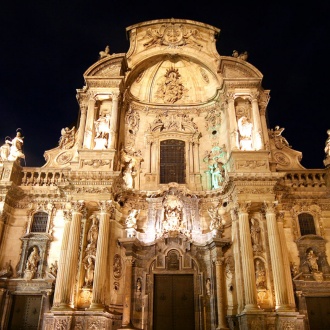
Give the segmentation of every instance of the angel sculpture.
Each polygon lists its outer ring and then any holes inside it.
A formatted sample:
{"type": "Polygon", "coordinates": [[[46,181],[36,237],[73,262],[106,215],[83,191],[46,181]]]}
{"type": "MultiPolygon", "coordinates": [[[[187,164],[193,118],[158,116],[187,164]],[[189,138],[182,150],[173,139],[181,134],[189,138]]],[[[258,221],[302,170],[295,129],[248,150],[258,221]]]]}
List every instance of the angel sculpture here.
{"type": "Polygon", "coordinates": [[[62,128],[61,132],[61,136],[59,142],[59,147],[62,149],[69,149],[73,147],[75,140],[74,138],[75,134],[75,126],[71,129],[67,128],[69,127],[62,128]]]}

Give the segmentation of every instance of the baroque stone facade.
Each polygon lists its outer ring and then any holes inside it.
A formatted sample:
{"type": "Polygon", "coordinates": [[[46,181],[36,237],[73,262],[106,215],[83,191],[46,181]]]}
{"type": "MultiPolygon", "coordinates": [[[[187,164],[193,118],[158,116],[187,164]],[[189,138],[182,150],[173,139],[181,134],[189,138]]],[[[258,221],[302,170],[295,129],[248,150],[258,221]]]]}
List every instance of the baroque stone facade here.
{"type": "Polygon", "coordinates": [[[79,126],[61,129],[58,147],[45,152],[46,164],[40,168],[21,166],[23,140],[20,131],[14,140],[7,139],[1,149],[0,180],[0,319],[1,329],[101,329],[309,329],[316,322],[330,322],[326,313],[314,307],[330,298],[330,244],[329,146],[325,148],[325,169],[305,169],[300,163],[301,153],[293,149],[282,135],[283,127],[268,128],[266,117],[270,91],[262,88],[262,74],[248,61],[247,54],[218,55],[216,44],[220,29],[203,23],[179,19],[162,19],[137,24],[126,28],[131,44],[127,53],[111,54],[108,46],[100,54],[100,59],[84,72],[85,85],[76,91],[79,108],[79,126]]]}

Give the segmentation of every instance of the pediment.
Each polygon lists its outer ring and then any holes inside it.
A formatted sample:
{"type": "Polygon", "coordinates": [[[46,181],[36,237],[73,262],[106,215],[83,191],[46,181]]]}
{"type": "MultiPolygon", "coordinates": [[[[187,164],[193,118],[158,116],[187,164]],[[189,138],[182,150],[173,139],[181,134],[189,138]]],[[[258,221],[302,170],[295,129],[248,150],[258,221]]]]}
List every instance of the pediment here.
{"type": "Polygon", "coordinates": [[[243,60],[231,57],[227,57],[223,59],[222,59],[221,63],[220,70],[223,75],[224,78],[234,79],[245,78],[251,78],[256,79],[254,78],[262,79],[262,75],[260,71],[255,68],[254,66],[247,62],[243,60]]]}
{"type": "Polygon", "coordinates": [[[89,77],[94,76],[108,78],[122,76],[124,75],[125,69],[126,67],[124,54],[114,54],[106,57],[98,61],[93,65],[84,73],[84,77],[89,77]]]}

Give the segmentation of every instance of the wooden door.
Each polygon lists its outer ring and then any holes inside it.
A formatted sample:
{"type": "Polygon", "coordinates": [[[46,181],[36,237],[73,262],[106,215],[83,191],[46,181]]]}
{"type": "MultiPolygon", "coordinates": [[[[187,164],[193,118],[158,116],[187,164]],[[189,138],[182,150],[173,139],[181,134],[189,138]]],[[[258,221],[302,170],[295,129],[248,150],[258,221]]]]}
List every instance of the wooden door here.
{"type": "Polygon", "coordinates": [[[330,297],[306,297],[307,310],[310,330],[317,330],[330,329],[330,297]]]}
{"type": "Polygon", "coordinates": [[[9,321],[9,325],[8,329],[23,330],[37,330],[38,328],[40,314],[41,304],[41,295],[13,295],[13,299],[10,318],[9,321]]]}
{"type": "Polygon", "coordinates": [[[154,280],[154,297],[153,320],[153,330],[195,330],[194,294],[193,275],[155,275],[154,280]]]}

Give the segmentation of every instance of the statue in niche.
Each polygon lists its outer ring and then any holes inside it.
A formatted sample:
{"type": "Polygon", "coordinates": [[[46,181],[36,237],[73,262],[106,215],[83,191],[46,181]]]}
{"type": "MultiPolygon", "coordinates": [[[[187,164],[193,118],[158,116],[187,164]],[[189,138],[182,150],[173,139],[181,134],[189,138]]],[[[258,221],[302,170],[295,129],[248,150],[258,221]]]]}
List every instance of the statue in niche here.
{"type": "Polygon", "coordinates": [[[225,171],[223,162],[219,159],[223,159],[225,156],[225,152],[219,147],[214,147],[209,153],[208,152],[202,161],[207,162],[210,175],[211,179],[211,189],[216,189],[220,188],[224,181],[225,177],[225,171]]]}
{"type": "Polygon", "coordinates": [[[14,161],[19,158],[25,158],[25,156],[22,150],[23,144],[24,143],[23,140],[24,138],[21,133],[20,129],[15,130],[17,131],[16,137],[9,142],[11,145],[10,149],[10,153],[7,160],[14,161]]]}
{"type": "Polygon", "coordinates": [[[216,189],[220,188],[221,185],[224,180],[224,174],[223,163],[219,162],[213,162],[215,163],[211,166],[209,166],[211,175],[212,189],[216,189]]]}
{"type": "Polygon", "coordinates": [[[251,235],[252,245],[254,251],[261,251],[261,239],[260,241],[261,229],[259,223],[259,221],[253,218],[249,221],[251,221],[251,226],[250,231],[251,235]]]}
{"type": "Polygon", "coordinates": [[[242,116],[238,121],[239,139],[240,150],[244,151],[249,150],[253,150],[252,147],[252,132],[253,126],[246,116],[242,116]]]}
{"type": "Polygon", "coordinates": [[[88,242],[86,250],[95,250],[96,248],[99,230],[99,223],[97,218],[96,215],[92,215],[91,217],[92,223],[87,235],[87,240],[88,242]]]}
{"type": "Polygon", "coordinates": [[[306,259],[308,265],[311,272],[318,272],[319,270],[318,262],[318,257],[314,252],[312,249],[310,249],[307,254],[306,259]]]}
{"type": "Polygon", "coordinates": [[[36,246],[34,246],[26,262],[26,266],[24,274],[24,278],[31,279],[32,279],[37,271],[39,261],[41,260],[38,249],[36,246]]]}
{"type": "Polygon", "coordinates": [[[94,262],[94,258],[90,256],[88,256],[86,261],[84,265],[85,270],[85,287],[92,287],[93,285],[94,273],[95,267],[94,262]]]}
{"type": "Polygon", "coordinates": [[[140,278],[138,278],[136,284],[136,292],[138,292],[138,293],[142,291],[142,282],[140,278]]]}
{"type": "Polygon", "coordinates": [[[143,160],[141,156],[140,152],[134,152],[131,148],[127,148],[121,150],[122,177],[124,181],[124,182],[127,189],[133,189],[134,187],[134,177],[137,175],[140,164],[143,160]]]}
{"type": "Polygon", "coordinates": [[[72,148],[75,142],[75,137],[74,139],[75,133],[75,127],[74,125],[72,129],[67,128],[69,127],[62,128],[61,132],[61,136],[59,140],[59,147],[62,149],[68,149],[72,148]]]}
{"type": "Polygon", "coordinates": [[[327,130],[328,137],[326,141],[324,150],[326,155],[326,158],[329,158],[330,156],[330,129],[327,130]]]}
{"type": "Polygon", "coordinates": [[[163,203],[164,209],[164,214],[163,229],[166,231],[180,231],[184,230],[183,226],[182,216],[183,204],[177,193],[176,189],[172,187],[169,191],[167,195],[166,195],[163,203]]]}
{"type": "Polygon", "coordinates": [[[113,270],[114,278],[117,279],[121,278],[122,274],[122,260],[121,258],[117,253],[114,257],[113,266],[113,270]]]}
{"type": "Polygon", "coordinates": [[[256,277],[256,285],[257,289],[262,290],[266,289],[266,274],[265,269],[263,263],[259,260],[257,260],[255,265],[256,269],[255,273],[256,277]]]}
{"type": "Polygon", "coordinates": [[[211,295],[211,282],[210,278],[207,278],[206,281],[206,285],[205,283],[206,287],[206,291],[207,295],[211,295]]]}
{"type": "Polygon", "coordinates": [[[94,150],[103,150],[108,148],[110,135],[110,114],[107,112],[102,112],[99,117],[95,122],[94,120],[95,130],[95,137],[94,139],[95,143],[94,150]]]}
{"type": "Polygon", "coordinates": [[[13,274],[13,270],[11,264],[11,260],[8,261],[10,262],[6,262],[4,266],[0,271],[0,277],[5,278],[10,278],[13,274]]]}
{"type": "Polygon", "coordinates": [[[0,147],[0,156],[2,161],[4,160],[8,160],[10,154],[11,146],[11,141],[10,137],[7,136],[5,139],[5,143],[0,147]]]}

